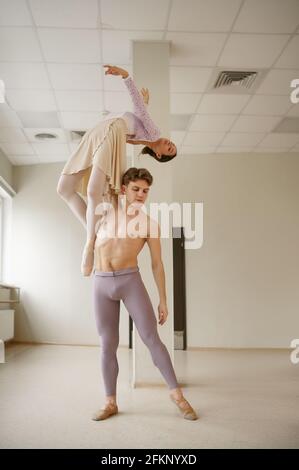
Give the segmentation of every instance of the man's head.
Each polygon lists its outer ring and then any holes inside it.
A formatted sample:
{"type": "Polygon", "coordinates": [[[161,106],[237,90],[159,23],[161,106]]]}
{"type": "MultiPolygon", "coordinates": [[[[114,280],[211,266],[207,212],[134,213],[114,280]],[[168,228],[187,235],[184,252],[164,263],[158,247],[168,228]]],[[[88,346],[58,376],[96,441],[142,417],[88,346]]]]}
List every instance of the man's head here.
{"type": "Polygon", "coordinates": [[[153,182],[153,178],[147,169],[141,168],[131,167],[123,174],[122,181],[122,194],[126,195],[127,204],[138,203],[143,204],[147,198],[148,193],[151,186],[153,182]]]}

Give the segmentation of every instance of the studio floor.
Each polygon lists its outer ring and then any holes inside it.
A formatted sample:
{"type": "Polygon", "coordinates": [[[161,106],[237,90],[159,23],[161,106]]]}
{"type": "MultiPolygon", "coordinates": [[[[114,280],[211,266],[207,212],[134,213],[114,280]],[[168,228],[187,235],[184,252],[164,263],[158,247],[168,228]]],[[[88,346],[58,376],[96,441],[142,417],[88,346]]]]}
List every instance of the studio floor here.
{"type": "Polygon", "coordinates": [[[197,449],[204,448],[299,448],[299,364],[295,365],[290,362],[290,352],[285,350],[207,350],[175,351],[174,367],[185,395],[199,415],[198,421],[186,421],[170,400],[167,385],[131,388],[130,383],[131,375],[132,351],[124,347],[118,349],[119,372],[118,381],[118,398],[119,414],[104,421],[91,421],[91,414],[103,405],[104,394],[99,362],[100,348],[95,346],[38,345],[15,343],[9,343],[6,347],[6,363],[0,365],[0,448],[96,448],[100,449],[161,448],[197,449]]]}

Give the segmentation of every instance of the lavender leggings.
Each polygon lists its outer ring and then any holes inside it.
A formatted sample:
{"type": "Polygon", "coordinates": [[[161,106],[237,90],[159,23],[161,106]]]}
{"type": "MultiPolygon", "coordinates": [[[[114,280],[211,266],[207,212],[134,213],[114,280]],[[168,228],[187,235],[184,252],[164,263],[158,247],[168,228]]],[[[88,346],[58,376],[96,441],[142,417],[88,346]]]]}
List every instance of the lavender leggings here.
{"type": "Polygon", "coordinates": [[[121,299],[132,318],[142,340],[148,348],[150,352],[154,363],[159,369],[170,389],[179,387],[169,353],[165,345],[161,340],[158,334],[157,327],[157,320],[148,294],[140,274],[138,266],[114,271],[101,271],[95,270],[93,277],[93,306],[98,333],[101,337],[101,364],[106,396],[116,395],[116,387],[119,368],[116,354],[119,342],[119,323],[120,301],[121,299]]]}

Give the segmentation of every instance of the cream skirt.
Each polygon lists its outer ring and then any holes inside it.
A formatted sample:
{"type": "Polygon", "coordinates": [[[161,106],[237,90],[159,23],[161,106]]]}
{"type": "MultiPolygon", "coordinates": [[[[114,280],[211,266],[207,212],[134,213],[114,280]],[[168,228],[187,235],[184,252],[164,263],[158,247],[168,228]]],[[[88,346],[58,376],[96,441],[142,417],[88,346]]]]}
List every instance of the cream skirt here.
{"type": "Polygon", "coordinates": [[[81,179],[77,185],[76,190],[83,196],[87,196],[87,187],[93,164],[97,165],[106,175],[106,186],[103,190],[104,199],[110,201],[112,196],[116,195],[120,192],[122,175],[126,170],[126,135],[128,131],[126,123],[123,118],[113,118],[108,120],[102,121],[84,134],[76,150],[71,154],[62,171],[62,174],[74,174],[81,170],[85,169],[81,179]]]}

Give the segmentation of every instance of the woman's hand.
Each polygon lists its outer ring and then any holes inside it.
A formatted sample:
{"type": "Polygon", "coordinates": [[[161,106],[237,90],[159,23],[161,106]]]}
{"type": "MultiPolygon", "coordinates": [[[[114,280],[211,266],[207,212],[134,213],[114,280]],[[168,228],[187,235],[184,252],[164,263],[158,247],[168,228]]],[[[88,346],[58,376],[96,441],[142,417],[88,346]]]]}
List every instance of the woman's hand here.
{"type": "Polygon", "coordinates": [[[126,70],[116,66],[112,66],[107,64],[108,65],[103,65],[103,67],[107,67],[109,68],[105,71],[105,75],[109,74],[114,75],[120,75],[124,78],[126,78],[130,75],[129,74],[126,70]]]}
{"type": "Polygon", "coordinates": [[[168,311],[167,306],[165,302],[160,302],[159,307],[158,305],[159,319],[159,324],[163,325],[164,324],[166,320],[168,315],[168,311]]]}
{"type": "Polygon", "coordinates": [[[147,88],[143,88],[141,89],[141,93],[143,97],[143,99],[145,104],[148,104],[149,100],[149,92],[147,88]]]}

